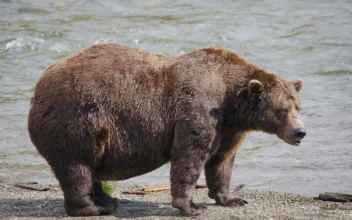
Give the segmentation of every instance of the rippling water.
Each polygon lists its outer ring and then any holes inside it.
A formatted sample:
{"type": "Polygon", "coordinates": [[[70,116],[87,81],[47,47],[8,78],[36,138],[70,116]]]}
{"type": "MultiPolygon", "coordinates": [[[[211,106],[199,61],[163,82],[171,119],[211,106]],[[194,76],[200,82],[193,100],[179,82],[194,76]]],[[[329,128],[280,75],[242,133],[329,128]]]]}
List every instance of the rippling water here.
{"type": "MultiPolygon", "coordinates": [[[[35,83],[47,67],[61,58],[81,49],[100,42],[114,42],[168,55],[179,55],[194,49],[216,45],[222,46],[237,52],[248,60],[272,72],[291,80],[299,78],[303,79],[304,85],[301,95],[302,109],[302,117],[307,127],[308,136],[300,147],[293,147],[284,143],[276,137],[258,133],[251,133],[237,156],[232,177],[232,184],[245,183],[248,188],[291,192],[314,195],[319,192],[330,191],[351,193],[352,185],[352,45],[352,2],[347,0],[343,1],[278,1],[254,0],[244,1],[186,1],[156,0],[152,1],[76,0],[0,0],[0,179],[10,181],[37,181],[48,183],[56,181],[46,163],[37,153],[29,138],[26,125],[30,99],[35,83]]],[[[147,175],[127,180],[134,183],[156,183],[169,181],[169,166],[167,165],[147,175]]]]}

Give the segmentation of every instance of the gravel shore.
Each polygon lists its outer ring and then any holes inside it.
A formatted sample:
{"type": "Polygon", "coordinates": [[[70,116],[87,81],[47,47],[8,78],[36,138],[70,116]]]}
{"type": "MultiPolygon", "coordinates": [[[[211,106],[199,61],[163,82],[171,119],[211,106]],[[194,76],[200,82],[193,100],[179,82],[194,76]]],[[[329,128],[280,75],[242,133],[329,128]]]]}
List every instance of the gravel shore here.
{"type": "MultiPolygon", "coordinates": [[[[352,203],[343,203],[327,202],[315,200],[311,197],[267,191],[260,191],[243,189],[233,193],[234,196],[247,200],[249,204],[244,207],[227,208],[215,205],[213,200],[207,198],[207,189],[196,189],[194,196],[194,202],[207,205],[211,210],[208,214],[196,217],[192,217],[192,219],[352,219],[352,203]]],[[[61,189],[57,186],[49,186],[51,190],[45,191],[36,191],[20,188],[10,184],[0,182],[0,219],[44,219],[56,219],[69,218],[64,211],[63,202],[63,195],[61,189]]],[[[186,218],[181,216],[178,210],[171,207],[171,196],[169,191],[155,192],[142,195],[127,194],[121,193],[126,190],[140,188],[140,186],[124,185],[114,183],[115,192],[114,196],[120,199],[120,205],[111,215],[102,217],[105,219],[126,218],[133,219],[173,219],[186,218]]],[[[77,219],[100,219],[101,217],[83,217],[77,219]]]]}

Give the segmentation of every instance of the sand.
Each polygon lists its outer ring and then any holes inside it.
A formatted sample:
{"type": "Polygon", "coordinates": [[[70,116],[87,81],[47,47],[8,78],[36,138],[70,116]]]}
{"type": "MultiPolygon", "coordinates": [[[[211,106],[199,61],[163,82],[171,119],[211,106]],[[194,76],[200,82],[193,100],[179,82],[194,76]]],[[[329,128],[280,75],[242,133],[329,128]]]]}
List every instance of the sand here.
{"type": "MultiPolygon", "coordinates": [[[[196,217],[190,219],[298,219],[352,219],[352,202],[344,203],[329,202],[316,200],[311,197],[291,194],[266,191],[248,190],[244,188],[236,192],[232,192],[233,196],[240,197],[248,201],[249,204],[244,207],[227,208],[215,205],[213,200],[207,197],[207,189],[196,189],[194,196],[194,202],[206,205],[210,208],[210,213],[196,217]]],[[[65,212],[63,204],[63,195],[61,189],[57,186],[50,185],[50,190],[46,191],[36,191],[20,188],[11,184],[0,182],[0,219],[64,219],[69,218],[65,212]]],[[[142,186],[139,186],[114,183],[115,194],[114,196],[120,199],[120,205],[113,213],[107,216],[82,217],[77,219],[114,219],[118,218],[141,219],[174,219],[187,218],[180,215],[179,211],[171,207],[171,196],[169,191],[155,192],[139,195],[124,194],[123,191],[130,189],[135,189],[142,186]]]]}

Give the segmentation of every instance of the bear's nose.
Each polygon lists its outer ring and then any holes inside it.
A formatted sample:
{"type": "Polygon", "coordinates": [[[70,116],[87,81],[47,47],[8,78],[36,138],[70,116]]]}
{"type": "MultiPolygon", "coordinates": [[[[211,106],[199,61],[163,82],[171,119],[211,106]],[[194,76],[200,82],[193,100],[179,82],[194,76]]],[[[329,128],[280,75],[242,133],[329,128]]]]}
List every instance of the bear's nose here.
{"type": "Polygon", "coordinates": [[[298,138],[303,139],[304,138],[306,134],[306,130],[303,128],[298,128],[294,130],[295,133],[295,137],[298,138]]]}

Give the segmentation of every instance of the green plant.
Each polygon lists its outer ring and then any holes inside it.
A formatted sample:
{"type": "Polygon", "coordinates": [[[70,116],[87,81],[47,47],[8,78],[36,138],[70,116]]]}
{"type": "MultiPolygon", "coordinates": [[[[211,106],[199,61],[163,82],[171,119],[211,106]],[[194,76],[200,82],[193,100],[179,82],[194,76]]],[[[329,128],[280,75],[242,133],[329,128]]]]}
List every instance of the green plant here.
{"type": "Polygon", "coordinates": [[[112,196],[114,194],[114,190],[113,185],[111,181],[102,181],[102,185],[103,189],[108,195],[112,196]]]}

